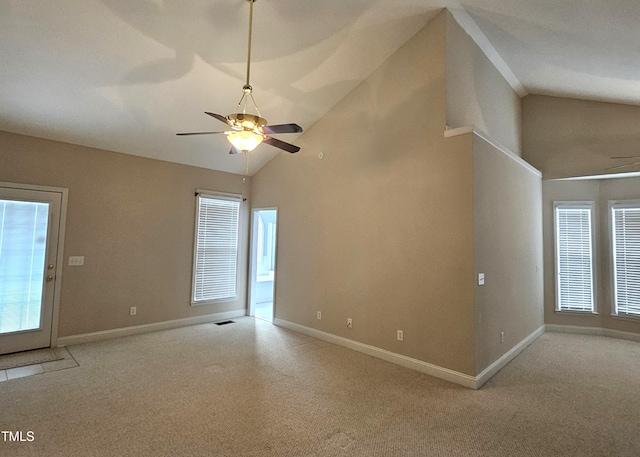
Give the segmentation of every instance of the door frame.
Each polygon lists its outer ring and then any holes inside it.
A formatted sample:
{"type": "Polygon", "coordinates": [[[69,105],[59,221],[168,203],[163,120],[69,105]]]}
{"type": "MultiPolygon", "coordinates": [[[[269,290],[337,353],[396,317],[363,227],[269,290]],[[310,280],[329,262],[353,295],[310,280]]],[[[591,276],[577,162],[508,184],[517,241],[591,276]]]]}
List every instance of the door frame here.
{"type": "Polygon", "coordinates": [[[249,246],[249,268],[247,316],[255,316],[254,295],[254,291],[255,283],[254,279],[257,273],[257,258],[256,254],[257,246],[257,212],[262,211],[276,211],[276,231],[275,235],[276,243],[274,255],[274,263],[275,267],[274,274],[272,298],[272,322],[275,318],[276,304],[276,292],[277,270],[278,272],[277,261],[278,257],[277,254],[279,243],[278,237],[279,237],[278,207],[262,207],[258,208],[252,208],[251,213],[250,235],[249,246]]]}
{"type": "Polygon", "coordinates": [[[52,243],[57,243],[57,247],[56,264],[53,284],[54,290],[51,330],[50,347],[57,347],[58,332],[59,309],[64,257],[64,246],[66,219],[68,200],[68,188],[63,188],[47,186],[14,183],[0,182],[0,187],[10,189],[32,191],[41,191],[61,194],[61,198],[60,217],[58,231],[58,240],[51,240],[52,243]]]}

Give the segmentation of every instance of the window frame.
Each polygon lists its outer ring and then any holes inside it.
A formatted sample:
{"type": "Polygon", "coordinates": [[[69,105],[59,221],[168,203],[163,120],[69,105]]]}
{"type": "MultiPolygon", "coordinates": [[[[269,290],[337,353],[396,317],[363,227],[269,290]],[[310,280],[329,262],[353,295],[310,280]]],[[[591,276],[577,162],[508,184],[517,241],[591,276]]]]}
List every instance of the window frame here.
{"type": "Polygon", "coordinates": [[[555,297],[555,312],[561,314],[598,315],[597,286],[597,271],[596,267],[597,261],[596,236],[596,214],[595,201],[553,201],[553,208],[554,252],[554,275],[555,297]],[[592,305],[591,309],[580,310],[578,309],[563,309],[561,306],[561,298],[559,257],[558,216],[558,209],[588,209],[590,217],[590,245],[591,279],[591,291],[592,305]]]}
{"type": "Polygon", "coordinates": [[[242,248],[241,244],[242,222],[242,204],[245,200],[241,194],[227,193],[200,189],[196,189],[195,222],[194,232],[191,297],[190,302],[192,306],[197,306],[237,301],[240,298],[238,294],[240,273],[239,269],[241,262],[242,248]],[[200,225],[201,198],[213,199],[238,202],[235,267],[235,278],[233,295],[231,296],[209,299],[196,299],[196,290],[198,278],[197,270],[198,260],[198,237],[200,225]]]}
{"type": "Polygon", "coordinates": [[[640,321],[640,314],[626,313],[622,313],[618,312],[617,270],[616,263],[615,223],[615,217],[614,213],[615,209],[620,209],[631,208],[640,210],[640,200],[636,199],[630,200],[613,200],[609,201],[609,244],[611,288],[611,317],[618,319],[630,320],[635,321],[640,321]]]}

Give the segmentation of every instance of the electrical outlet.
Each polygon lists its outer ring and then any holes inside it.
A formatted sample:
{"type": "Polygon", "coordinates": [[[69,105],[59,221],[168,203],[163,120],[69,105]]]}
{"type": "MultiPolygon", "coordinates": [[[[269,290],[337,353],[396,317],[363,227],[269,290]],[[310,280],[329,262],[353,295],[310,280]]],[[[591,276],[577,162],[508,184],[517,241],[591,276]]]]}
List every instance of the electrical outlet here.
{"type": "Polygon", "coordinates": [[[503,343],[504,343],[504,332],[500,332],[500,342],[503,343]]]}
{"type": "Polygon", "coordinates": [[[83,266],[84,264],[84,256],[70,256],[68,260],[68,265],[71,266],[83,266]]]}
{"type": "Polygon", "coordinates": [[[130,310],[130,316],[135,316],[137,313],[137,307],[131,307],[130,310]]]}
{"type": "Polygon", "coordinates": [[[352,318],[347,318],[347,328],[352,328],[353,324],[352,322],[352,318]]]}
{"type": "Polygon", "coordinates": [[[321,311],[317,311],[317,319],[320,320],[322,319],[322,315],[321,311]]]}
{"type": "Polygon", "coordinates": [[[397,330],[397,340],[400,341],[404,341],[404,334],[403,330],[397,330]]]}

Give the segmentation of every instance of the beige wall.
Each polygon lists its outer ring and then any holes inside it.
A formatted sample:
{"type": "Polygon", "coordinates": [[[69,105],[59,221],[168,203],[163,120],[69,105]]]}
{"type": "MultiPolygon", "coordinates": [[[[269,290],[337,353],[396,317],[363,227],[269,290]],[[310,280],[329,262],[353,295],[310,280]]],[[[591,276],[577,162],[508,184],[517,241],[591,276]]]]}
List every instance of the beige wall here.
{"type": "Polygon", "coordinates": [[[253,177],[252,200],[254,207],[279,206],[277,275],[275,312],[278,318],[338,335],[471,375],[475,374],[473,304],[473,198],[471,142],[469,138],[442,139],[445,126],[445,14],[440,14],[299,139],[303,150],[296,155],[281,154],[253,177]],[[396,329],[403,329],[405,342],[396,342],[396,329]],[[346,317],[353,318],[353,329],[346,329],[346,317]],[[316,320],[316,310],[322,311],[322,320],[316,320]]]}
{"type": "Polygon", "coordinates": [[[544,213],[545,271],[545,322],[549,324],[596,327],[640,334],[640,321],[627,320],[611,317],[613,306],[611,259],[611,238],[609,207],[609,202],[613,200],[640,200],[640,178],[619,178],[615,179],[561,180],[544,181],[543,187],[544,213]],[[597,314],[582,315],[575,313],[555,313],[555,267],[553,205],[553,201],[590,201],[595,203],[594,215],[595,237],[594,253],[596,304],[597,314]]]}
{"type": "Polygon", "coordinates": [[[640,142],[640,107],[545,96],[529,95],[522,100],[523,120],[523,158],[543,171],[543,205],[545,280],[545,322],[549,324],[605,328],[622,331],[640,333],[640,323],[610,317],[612,302],[610,260],[610,238],[608,201],[618,199],[640,199],[640,179],[634,178],[571,180],[553,180],[560,177],[579,177],[636,171],[640,168],[634,167],[612,170],[606,168],[635,161],[610,159],[611,156],[637,156],[640,142]],[[597,315],[586,315],[555,312],[555,271],[553,217],[553,201],[595,201],[595,270],[597,315]]]}
{"type": "MultiPolygon", "coordinates": [[[[280,154],[246,183],[239,176],[0,132],[0,180],[70,188],[65,255],[85,255],[85,267],[64,269],[59,336],[77,334],[245,308],[249,204],[244,207],[240,299],[233,303],[201,307],[189,306],[196,187],[251,195],[251,207],[279,207],[276,317],[474,376],[537,328],[540,321],[536,266],[540,263],[534,214],[539,211],[536,182],[510,159],[469,135],[443,139],[447,118],[447,84],[456,65],[447,67],[447,50],[455,55],[456,47],[447,42],[447,12],[442,12],[300,138],[300,154],[280,154]],[[481,268],[488,276],[488,287],[477,289],[474,272],[481,268]],[[494,221],[511,234],[503,235],[507,247],[496,242],[494,221]],[[505,331],[505,344],[496,344],[496,332],[505,331]],[[404,330],[405,342],[396,341],[396,329],[404,330]],[[129,306],[138,306],[137,317],[128,316],[129,306]],[[346,329],[346,317],[353,318],[353,329],[346,329]],[[491,282],[493,277],[510,278],[506,282],[491,282]],[[504,188],[509,190],[508,204],[504,204],[504,188]],[[316,310],[323,313],[322,320],[316,320],[316,310]],[[523,247],[520,236],[529,241],[523,247]]],[[[505,144],[517,140],[517,107],[502,90],[494,108],[486,98],[471,107],[469,113],[482,114],[487,132],[505,144]],[[508,125],[497,114],[516,119],[508,125]]],[[[490,78],[501,76],[482,69],[487,62],[479,58],[482,84],[491,86],[490,78]]]]}
{"type": "MultiPolygon", "coordinates": [[[[230,303],[191,307],[190,302],[196,187],[242,194],[249,197],[250,178],[244,184],[241,176],[13,134],[0,131],[0,182],[7,182],[69,188],[69,194],[64,251],[65,259],[60,302],[59,337],[67,336],[246,308],[247,231],[243,234],[242,247],[244,255],[240,265],[241,281],[238,300],[230,303]],[[81,267],[67,267],[69,255],[85,255],[85,265],[81,267]],[[131,305],[138,308],[137,316],[128,316],[131,305]]],[[[248,201],[243,210],[243,227],[248,227],[248,201]]]]}
{"type": "Polygon", "coordinates": [[[453,16],[447,12],[447,35],[446,39],[447,53],[447,124],[449,128],[454,128],[472,125],[477,129],[484,132],[516,154],[521,156],[521,105],[520,98],[471,38],[457,22],[453,16]]]}
{"type": "Polygon", "coordinates": [[[474,136],[473,149],[474,153],[474,263],[475,273],[485,273],[485,286],[475,285],[476,352],[476,372],[480,373],[486,368],[544,324],[543,293],[542,177],[521,162],[496,148],[481,138],[474,136]],[[501,332],[505,333],[501,344],[501,332]]]}
{"type": "Polygon", "coordinates": [[[635,161],[610,159],[611,156],[640,156],[638,148],[640,141],[640,107],[608,103],[535,95],[527,95],[522,101],[523,135],[523,158],[543,172],[544,179],[605,174],[615,172],[640,171],[640,166],[610,171],[607,168],[635,161]]]}

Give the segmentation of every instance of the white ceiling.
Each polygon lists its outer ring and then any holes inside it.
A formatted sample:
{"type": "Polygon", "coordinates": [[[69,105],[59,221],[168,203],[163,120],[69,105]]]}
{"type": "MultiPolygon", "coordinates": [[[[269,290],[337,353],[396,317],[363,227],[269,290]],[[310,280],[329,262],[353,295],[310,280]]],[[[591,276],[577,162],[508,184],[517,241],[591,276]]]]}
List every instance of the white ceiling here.
{"type": "MultiPolygon", "coordinates": [[[[249,2],[245,0],[0,0],[0,130],[242,174],[246,170],[242,156],[230,156],[224,136],[176,137],[177,132],[221,130],[225,126],[204,114],[205,110],[227,115],[235,110],[244,85],[249,2]]],[[[444,7],[454,8],[476,40],[482,43],[519,93],[536,93],[640,105],[640,7],[635,0],[361,0],[257,0],[254,9],[254,40],[251,72],[255,98],[262,114],[272,124],[296,122],[306,130],[444,7]]],[[[254,173],[280,151],[263,144],[250,155],[250,174],[254,173]]],[[[295,143],[296,135],[282,135],[278,138],[295,143]]]]}

